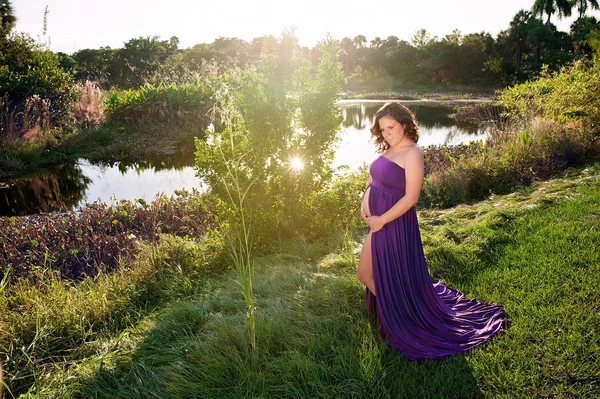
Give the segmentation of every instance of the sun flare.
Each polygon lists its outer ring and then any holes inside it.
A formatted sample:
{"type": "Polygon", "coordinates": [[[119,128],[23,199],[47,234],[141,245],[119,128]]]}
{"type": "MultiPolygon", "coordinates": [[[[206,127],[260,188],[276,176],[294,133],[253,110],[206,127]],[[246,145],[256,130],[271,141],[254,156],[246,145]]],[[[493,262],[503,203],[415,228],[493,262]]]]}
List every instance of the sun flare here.
{"type": "Polygon", "coordinates": [[[291,168],[292,169],[296,171],[300,171],[304,168],[304,164],[302,160],[298,157],[295,157],[290,160],[289,164],[291,168]]]}

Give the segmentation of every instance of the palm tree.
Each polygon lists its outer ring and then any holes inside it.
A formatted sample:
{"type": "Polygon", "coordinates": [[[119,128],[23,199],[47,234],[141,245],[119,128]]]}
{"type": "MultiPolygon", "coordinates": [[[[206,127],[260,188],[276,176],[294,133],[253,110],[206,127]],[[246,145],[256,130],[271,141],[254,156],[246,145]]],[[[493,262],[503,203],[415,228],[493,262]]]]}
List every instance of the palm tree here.
{"type": "Polygon", "coordinates": [[[547,24],[551,23],[550,22],[551,15],[558,12],[558,18],[561,19],[564,17],[567,17],[571,15],[574,4],[571,0],[535,0],[532,10],[533,14],[541,17],[546,13],[548,17],[546,23],[547,24]]]}
{"type": "Polygon", "coordinates": [[[14,26],[16,19],[10,0],[0,0],[0,37],[4,37],[11,31],[14,26]]]}
{"type": "Polygon", "coordinates": [[[373,48],[379,48],[382,44],[382,39],[379,37],[375,37],[374,39],[370,41],[370,47],[373,48]]]}
{"type": "Polygon", "coordinates": [[[523,51],[527,45],[528,25],[532,17],[531,13],[521,9],[513,18],[513,19],[510,23],[508,34],[509,39],[513,46],[515,53],[515,63],[518,72],[521,68],[521,63],[523,55],[523,51]]]}
{"type": "Polygon", "coordinates": [[[357,35],[353,40],[353,42],[357,49],[358,48],[363,48],[367,42],[366,37],[363,35],[357,35]]]}
{"type": "Polygon", "coordinates": [[[579,18],[581,18],[586,14],[588,7],[588,3],[591,8],[596,10],[600,9],[600,5],[598,1],[596,0],[574,0],[574,4],[577,8],[579,14],[579,18]]]}

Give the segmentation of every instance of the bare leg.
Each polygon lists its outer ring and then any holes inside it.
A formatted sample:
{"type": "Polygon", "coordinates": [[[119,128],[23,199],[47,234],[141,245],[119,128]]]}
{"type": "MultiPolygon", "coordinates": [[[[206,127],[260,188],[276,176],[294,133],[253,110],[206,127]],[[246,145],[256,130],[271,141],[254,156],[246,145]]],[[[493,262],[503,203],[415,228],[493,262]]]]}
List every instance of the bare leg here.
{"type": "Polygon", "coordinates": [[[369,233],[366,238],[359,258],[357,275],[359,280],[364,283],[374,296],[375,294],[375,287],[374,282],[372,262],[371,243],[371,239],[372,233],[369,233]]]}

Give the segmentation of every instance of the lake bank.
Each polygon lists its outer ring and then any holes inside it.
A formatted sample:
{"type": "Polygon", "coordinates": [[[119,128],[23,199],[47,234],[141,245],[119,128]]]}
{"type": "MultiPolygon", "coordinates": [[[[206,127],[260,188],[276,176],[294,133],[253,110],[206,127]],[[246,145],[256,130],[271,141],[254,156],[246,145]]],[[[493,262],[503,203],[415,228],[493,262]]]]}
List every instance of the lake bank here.
{"type": "Polygon", "coordinates": [[[493,98],[497,91],[506,88],[503,86],[484,88],[460,86],[438,87],[417,87],[405,86],[387,82],[381,82],[378,81],[369,83],[347,84],[343,85],[340,95],[340,99],[382,99],[404,101],[424,100],[441,101],[475,100],[488,101],[493,98]]]}

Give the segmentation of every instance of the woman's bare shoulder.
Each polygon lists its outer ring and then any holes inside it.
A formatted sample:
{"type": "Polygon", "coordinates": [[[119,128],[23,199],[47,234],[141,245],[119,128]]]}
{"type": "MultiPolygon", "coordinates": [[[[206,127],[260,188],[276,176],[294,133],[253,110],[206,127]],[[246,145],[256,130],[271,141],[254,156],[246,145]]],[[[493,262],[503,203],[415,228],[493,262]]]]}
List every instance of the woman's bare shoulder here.
{"type": "Polygon", "coordinates": [[[419,145],[415,143],[415,144],[408,147],[407,147],[405,155],[405,159],[408,160],[422,160],[424,155],[423,149],[419,145]]]}
{"type": "Polygon", "coordinates": [[[423,150],[421,146],[416,143],[415,143],[407,148],[409,153],[414,153],[422,155],[423,154],[423,150]]]}

